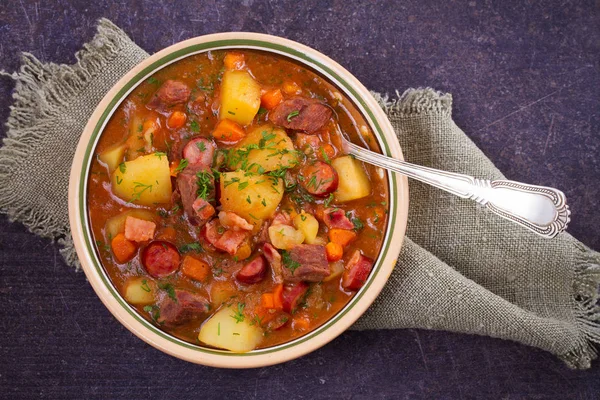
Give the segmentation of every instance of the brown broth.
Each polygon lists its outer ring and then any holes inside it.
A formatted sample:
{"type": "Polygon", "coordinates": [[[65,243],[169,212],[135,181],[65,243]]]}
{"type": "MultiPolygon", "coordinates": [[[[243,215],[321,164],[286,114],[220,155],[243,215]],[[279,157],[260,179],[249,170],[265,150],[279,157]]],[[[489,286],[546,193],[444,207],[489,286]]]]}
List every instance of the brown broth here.
{"type": "MultiPolygon", "coordinates": [[[[133,115],[158,121],[161,127],[153,139],[155,151],[167,152],[174,140],[198,135],[208,137],[218,120],[219,81],[223,66],[224,51],[215,51],[188,57],[157,72],[133,91],[116,111],[106,126],[95,151],[96,156],[116,143],[123,142],[128,136],[133,115]],[[192,98],[200,93],[206,96],[207,109],[202,115],[193,117],[189,112],[186,126],[177,130],[166,129],[166,116],[147,109],[145,105],[160,85],[167,79],[180,80],[193,89],[192,98]]],[[[181,209],[173,213],[169,204],[146,207],[135,206],[118,199],[111,191],[110,176],[105,166],[95,159],[92,166],[88,184],[88,204],[90,221],[99,256],[104,267],[118,291],[123,295],[125,282],[132,277],[148,276],[137,255],[129,263],[119,264],[114,260],[105,228],[106,220],[131,208],[145,208],[156,214],[157,237],[170,225],[176,229],[177,235],[173,243],[178,247],[198,241],[198,229],[188,223],[181,209]]],[[[341,130],[355,142],[359,142],[376,151],[380,151],[371,131],[360,113],[346,97],[342,96],[336,87],[309,69],[285,58],[257,51],[243,51],[247,68],[264,89],[280,87],[285,82],[295,82],[302,88],[301,96],[318,98],[332,108],[337,124],[333,123],[329,133],[331,142],[337,152],[336,156],[341,155],[337,129],[341,130]]],[[[328,282],[311,284],[311,290],[303,305],[286,325],[265,335],[260,348],[281,344],[301,336],[323,324],[345,306],[354,294],[341,289],[339,277],[328,282]],[[300,316],[310,321],[308,328],[299,326],[293,321],[300,316]]],[[[376,167],[364,165],[372,186],[372,193],[368,197],[336,205],[346,211],[353,210],[365,227],[358,232],[358,238],[344,249],[344,262],[357,249],[370,258],[376,259],[380,251],[386,227],[388,202],[388,186],[385,174],[379,175],[376,167]]],[[[262,282],[252,285],[244,285],[237,282],[233,275],[239,268],[238,264],[224,261],[230,256],[209,249],[202,253],[186,253],[210,261],[213,275],[205,282],[197,282],[184,276],[180,270],[165,280],[175,287],[189,290],[211,299],[211,292],[215,286],[228,285],[245,305],[247,316],[251,318],[254,307],[260,303],[260,293],[272,291],[275,285],[269,275],[262,282]]],[[[197,336],[201,325],[211,314],[207,316],[173,328],[160,327],[178,338],[198,344],[197,336]]],[[[286,194],[279,209],[293,209],[299,212],[299,208],[286,194]]],[[[152,322],[150,314],[141,306],[134,306],[141,315],[152,322]]],[[[257,118],[245,131],[265,121],[264,115],[257,118]]],[[[327,238],[327,228],[320,222],[319,236],[327,238]]],[[[304,206],[309,211],[313,211],[323,200],[304,206]]],[[[185,105],[177,105],[172,110],[187,111],[185,105]]],[[[167,294],[159,290],[159,297],[167,294]]],[[[213,311],[220,305],[215,304],[213,311]]]]}

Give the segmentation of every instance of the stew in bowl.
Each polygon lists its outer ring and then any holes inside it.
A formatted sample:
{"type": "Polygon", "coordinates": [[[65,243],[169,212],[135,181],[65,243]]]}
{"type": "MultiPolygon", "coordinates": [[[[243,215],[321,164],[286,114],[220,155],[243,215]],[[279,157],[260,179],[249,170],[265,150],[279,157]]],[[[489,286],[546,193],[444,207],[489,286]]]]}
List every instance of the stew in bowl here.
{"type": "MultiPolygon", "coordinates": [[[[381,133],[373,130],[373,123],[347,92],[311,65],[268,49],[242,47],[214,48],[189,54],[147,74],[114,106],[90,151],[85,186],[85,220],[94,254],[117,297],[137,314],[136,319],[179,342],[217,354],[251,354],[293,343],[324,328],[352,302],[373,277],[394,232],[403,236],[406,216],[401,214],[398,227],[390,219],[405,211],[406,191],[405,182],[374,166],[365,164],[342,152],[341,135],[371,150],[382,152],[381,133]],[[398,179],[404,184],[402,196],[398,196],[398,179]]],[[[381,287],[392,269],[399,243],[384,272],[381,287]]]]}

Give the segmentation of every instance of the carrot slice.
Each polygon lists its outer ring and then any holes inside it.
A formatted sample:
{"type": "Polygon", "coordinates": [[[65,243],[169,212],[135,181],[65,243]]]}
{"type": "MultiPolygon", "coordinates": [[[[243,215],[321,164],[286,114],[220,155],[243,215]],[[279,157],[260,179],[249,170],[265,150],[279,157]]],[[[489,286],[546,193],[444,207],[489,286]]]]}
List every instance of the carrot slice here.
{"type": "Polygon", "coordinates": [[[280,89],[274,89],[265,92],[261,97],[261,106],[269,110],[275,108],[283,99],[282,93],[280,89]]]}
{"type": "Polygon", "coordinates": [[[274,297],[272,293],[263,293],[261,296],[261,303],[262,307],[270,309],[276,308],[274,306],[274,297]]]}
{"type": "Polygon", "coordinates": [[[340,244],[332,242],[329,242],[325,247],[327,259],[329,262],[333,262],[337,261],[341,259],[343,255],[343,248],[340,244]]]}
{"type": "Polygon", "coordinates": [[[279,310],[283,309],[283,284],[278,284],[273,292],[273,296],[274,308],[279,310]]]}
{"type": "Polygon", "coordinates": [[[113,252],[114,256],[119,263],[124,263],[132,259],[137,249],[135,243],[127,239],[123,233],[119,233],[111,240],[111,248],[113,252]]]}
{"type": "Polygon", "coordinates": [[[217,124],[211,135],[217,140],[224,142],[236,142],[242,139],[245,135],[245,131],[240,125],[233,121],[226,119],[221,119],[217,124]]]}
{"type": "Polygon", "coordinates": [[[167,123],[168,127],[172,129],[177,129],[183,127],[187,119],[187,115],[183,112],[179,111],[174,111],[168,118],[167,123]]]}
{"type": "Polygon", "coordinates": [[[181,268],[182,273],[188,277],[197,281],[204,281],[208,276],[210,272],[210,267],[206,262],[197,259],[188,255],[184,257],[181,268]]]}
{"type": "Polygon", "coordinates": [[[346,246],[358,236],[354,231],[344,229],[334,228],[329,230],[329,238],[331,242],[338,244],[344,247],[346,246]]]}
{"type": "Polygon", "coordinates": [[[223,61],[224,65],[227,70],[235,70],[243,68],[245,63],[245,59],[243,54],[242,53],[232,52],[228,52],[225,56],[223,61]]]}

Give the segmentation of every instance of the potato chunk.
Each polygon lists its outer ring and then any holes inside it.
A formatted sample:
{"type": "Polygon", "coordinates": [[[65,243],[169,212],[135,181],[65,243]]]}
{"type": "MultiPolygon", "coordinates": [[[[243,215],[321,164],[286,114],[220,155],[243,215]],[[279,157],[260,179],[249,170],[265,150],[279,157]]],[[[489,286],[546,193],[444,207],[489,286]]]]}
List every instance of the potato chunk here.
{"type": "Polygon", "coordinates": [[[302,244],[305,239],[304,233],[288,225],[279,224],[281,225],[273,225],[268,228],[269,237],[273,246],[279,249],[287,250],[298,244],[302,244]]]}
{"type": "Polygon", "coordinates": [[[282,199],[284,191],[282,179],[257,174],[247,175],[242,171],[235,172],[225,172],[221,174],[220,183],[220,189],[221,195],[220,199],[223,211],[232,211],[256,226],[263,220],[272,216],[282,199]]]}
{"type": "Polygon", "coordinates": [[[125,285],[125,291],[124,296],[127,301],[132,304],[141,305],[152,303],[154,300],[154,295],[156,290],[154,282],[147,278],[143,277],[135,277],[127,281],[125,285]]]}
{"type": "Polygon", "coordinates": [[[345,202],[366,197],[371,193],[371,185],[369,179],[360,162],[350,156],[345,156],[334,159],[331,164],[337,172],[339,179],[338,189],[334,192],[335,200],[339,202],[345,202]]]}
{"type": "Polygon", "coordinates": [[[262,340],[263,336],[263,330],[256,324],[251,325],[249,320],[243,313],[243,304],[235,304],[231,306],[222,308],[209,318],[202,326],[198,336],[198,340],[211,346],[241,353],[250,351],[256,348],[262,340]]]}
{"type": "Polygon", "coordinates": [[[283,167],[288,168],[292,167],[298,163],[298,155],[291,140],[283,129],[275,128],[271,125],[264,125],[256,128],[247,134],[246,136],[236,147],[237,152],[234,152],[229,165],[234,169],[242,169],[260,173],[276,170],[283,167]],[[243,151],[249,148],[253,148],[249,152],[243,151]]]}
{"type": "Polygon", "coordinates": [[[163,203],[169,202],[172,192],[169,164],[167,157],[164,153],[154,153],[148,155],[139,157],[134,160],[126,162],[120,164],[118,168],[113,172],[111,181],[113,193],[127,202],[148,206],[163,203]]]}
{"type": "Polygon", "coordinates": [[[314,244],[318,233],[319,224],[315,217],[312,215],[303,211],[297,215],[293,219],[293,223],[297,230],[304,234],[304,242],[308,244],[314,244]]]}
{"type": "Polygon", "coordinates": [[[252,122],[260,106],[260,101],[261,89],[259,85],[247,71],[239,70],[225,71],[223,75],[221,87],[221,96],[220,119],[226,118],[234,121],[243,126],[247,125],[252,122]]]}
{"type": "Polygon", "coordinates": [[[98,159],[104,164],[108,167],[109,172],[112,173],[119,165],[123,160],[127,146],[125,143],[122,143],[111,146],[98,155],[98,159]]]}

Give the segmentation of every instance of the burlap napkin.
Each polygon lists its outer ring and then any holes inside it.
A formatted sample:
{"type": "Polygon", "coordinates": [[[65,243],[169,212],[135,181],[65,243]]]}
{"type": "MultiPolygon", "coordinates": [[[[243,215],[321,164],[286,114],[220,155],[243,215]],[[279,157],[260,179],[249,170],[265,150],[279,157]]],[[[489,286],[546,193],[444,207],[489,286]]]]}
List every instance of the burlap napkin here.
{"type": "MultiPolygon", "coordinates": [[[[354,325],[356,329],[423,328],[478,334],[512,340],[546,350],[560,357],[572,368],[588,368],[597,354],[592,344],[600,342],[600,328],[598,324],[597,287],[600,280],[600,255],[584,246],[567,233],[552,240],[543,239],[484,210],[473,202],[460,199],[412,180],[411,185],[408,235],[394,272],[382,294],[368,312],[354,325]]],[[[114,83],[147,55],[119,29],[107,20],[101,20],[96,37],[77,54],[78,62],[72,66],[43,64],[30,54],[24,54],[22,70],[11,75],[16,80],[15,99],[8,122],[8,135],[0,152],[0,210],[8,214],[10,219],[22,222],[34,233],[58,241],[67,264],[74,266],[78,264],[68,229],[67,200],[68,177],[72,156],[80,134],[95,106],[114,83]]],[[[414,163],[487,178],[504,178],[501,173],[454,123],[451,117],[451,96],[428,89],[410,89],[393,102],[376,94],[392,122],[407,160],[414,163]]]]}

